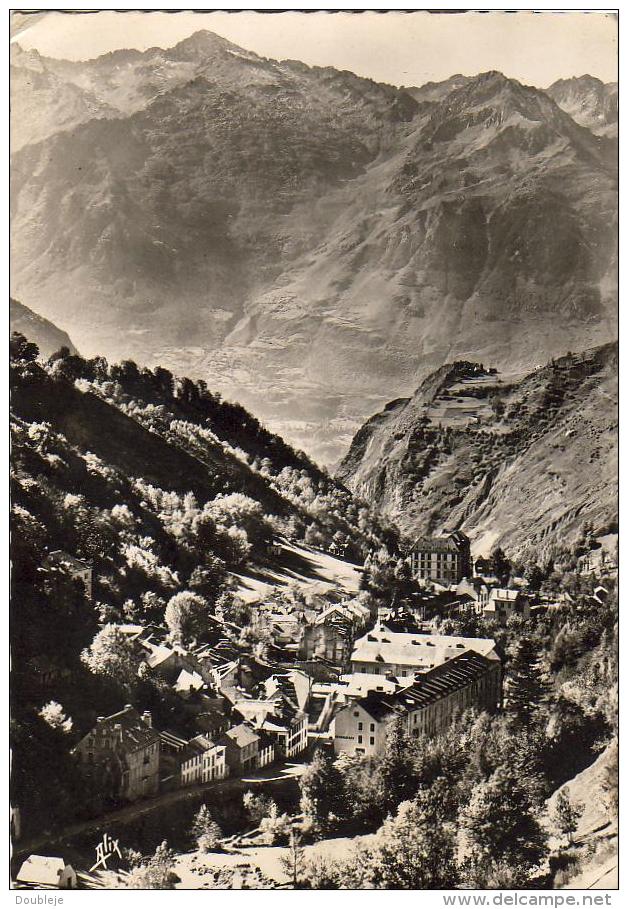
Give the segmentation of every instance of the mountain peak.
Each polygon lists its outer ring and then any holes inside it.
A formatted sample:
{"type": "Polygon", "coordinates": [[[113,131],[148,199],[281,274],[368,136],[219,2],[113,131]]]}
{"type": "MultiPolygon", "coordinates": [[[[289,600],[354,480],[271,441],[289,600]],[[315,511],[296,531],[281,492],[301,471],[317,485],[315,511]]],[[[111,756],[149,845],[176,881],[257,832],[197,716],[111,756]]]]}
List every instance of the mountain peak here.
{"type": "Polygon", "coordinates": [[[575,87],[576,86],[594,88],[603,88],[604,84],[600,79],[589,74],[584,74],[580,76],[574,76],[557,80],[549,86],[548,91],[550,92],[559,88],[565,88],[571,86],[575,87]]]}
{"type": "Polygon", "coordinates": [[[238,47],[227,40],[208,30],[203,29],[196,32],[174,45],[167,54],[175,59],[194,59],[218,51],[230,50],[232,49],[239,50],[238,47]]]}
{"type": "Polygon", "coordinates": [[[484,84],[488,83],[501,84],[513,83],[518,84],[516,80],[512,80],[507,77],[500,71],[495,70],[491,70],[480,73],[475,77],[471,79],[471,82],[475,82],[479,84],[484,84]]]}

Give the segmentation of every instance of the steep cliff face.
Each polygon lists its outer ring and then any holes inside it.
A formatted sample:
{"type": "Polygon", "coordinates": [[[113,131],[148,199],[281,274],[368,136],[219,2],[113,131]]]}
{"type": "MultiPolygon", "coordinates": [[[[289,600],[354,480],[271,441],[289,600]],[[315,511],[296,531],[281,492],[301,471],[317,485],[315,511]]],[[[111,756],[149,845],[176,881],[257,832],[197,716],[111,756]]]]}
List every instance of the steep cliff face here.
{"type": "MultiPolygon", "coordinates": [[[[408,395],[431,370],[455,358],[486,359],[501,369],[529,368],[551,356],[605,342],[616,335],[616,175],[613,143],[576,124],[544,93],[494,73],[403,91],[344,72],[264,59],[205,31],[168,50],[121,51],[84,63],[44,60],[46,72],[116,113],[76,124],[17,151],[13,167],[13,294],[54,320],[70,325],[81,351],[156,363],[207,380],[217,389],[242,401],[282,434],[329,464],[338,459],[365,418],[395,395],[408,395]]],[[[15,109],[29,100],[22,92],[15,109]]]]}
{"type": "Polygon", "coordinates": [[[408,534],[439,531],[446,527],[460,527],[471,537],[476,553],[485,553],[497,542],[513,555],[550,552],[552,545],[573,543],[586,520],[602,533],[617,515],[617,346],[612,344],[560,359],[525,376],[509,376],[487,370],[483,365],[461,361],[439,369],[422,384],[411,398],[393,402],[386,410],[369,420],[356,435],[337,475],[356,492],[378,506],[408,534]]]}

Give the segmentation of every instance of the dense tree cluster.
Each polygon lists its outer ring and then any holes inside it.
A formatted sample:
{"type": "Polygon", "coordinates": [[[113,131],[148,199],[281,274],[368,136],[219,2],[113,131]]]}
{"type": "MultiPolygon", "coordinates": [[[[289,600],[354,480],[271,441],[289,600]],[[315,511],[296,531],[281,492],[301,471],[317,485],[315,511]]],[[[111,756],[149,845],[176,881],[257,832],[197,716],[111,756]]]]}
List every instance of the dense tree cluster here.
{"type": "Polygon", "coordinates": [[[76,797],[72,773],[52,773],[51,766],[66,767],[69,751],[100,715],[113,712],[129,702],[165,721],[174,708],[158,680],[138,674],[139,656],[119,627],[126,623],[155,624],[183,645],[217,642],[222,620],[242,627],[249,623],[249,608],[234,596],[233,572],[268,560],[268,543],[279,533],[300,541],[307,535],[325,548],[335,539],[357,558],[381,542],[383,533],[366,508],[302,454],[268,431],[246,410],[211,393],[203,382],[177,378],[163,368],[141,369],[131,361],[111,365],[99,356],[88,360],[63,348],[42,364],[36,346],[16,334],[11,340],[12,432],[12,622],[15,764],[29,768],[14,774],[14,793],[27,828],[41,821],[31,809],[33,791],[48,792],[46,774],[60,785],[54,800],[61,814],[92,811],[109,797],[106,786],[93,797],[76,797]],[[80,581],[46,563],[47,555],[58,549],[86,562],[92,570],[91,598],[80,581]],[[38,764],[25,754],[29,729],[47,754],[38,764]],[[51,762],[50,748],[58,750],[51,762]]]}

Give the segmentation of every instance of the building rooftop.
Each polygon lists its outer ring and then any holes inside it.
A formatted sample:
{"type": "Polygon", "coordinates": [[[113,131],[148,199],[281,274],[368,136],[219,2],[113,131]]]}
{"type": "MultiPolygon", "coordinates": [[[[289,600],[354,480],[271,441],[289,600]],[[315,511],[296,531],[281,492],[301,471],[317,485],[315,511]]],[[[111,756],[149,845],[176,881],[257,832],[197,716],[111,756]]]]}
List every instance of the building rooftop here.
{"type": "Polygon", "coordinates": [[[36,855],[32,855],[22,863],[16,878],[17,882],[38,884],[52,886],[58,886],[62,872],[66,868],[66,864],[62,858],[36,855]]]}
{"type": "Polygon", "coordinates": [[[49,554],[45,560],[45,564],[49,566],[69,567],[78,570],[84,570],[92,567],[90,564],[77,558],[66,552],[61,550],[55,550],[49,554]]]}
{"type": "Polygon", "coordinates": [[[394,693],[384,693],[372,692],[356,702],[376,720],[381,721],[427,706],[456,691],[466,687],[475,679],[484,674],[489,667],[494,665],[494,661],[489,659],[474,651],[466,651],[448,662],[436,667],[416,680],[410,685],[394,693]]]}
{"type": "Polygon", "coordinates": [[[439,537],[421,537],[417,538],[411,548],[411,551],[420,550],[430,552],[459,552],[461,548],[467,546],[470,542],[468,537],[460,531],[455,531],[453,533],[439,537]]]}
{"type": "Polygon", "coordinates": [[[502,588],[495,588],[490,591],[489,598],[491,600],[500,600],[504,601],[515,602],[520,595],[520,591],[502,588]]]}
{"type": "Polygon", "coordinates": [[[200,734],[191,739],[179,753],[179,756],[182,763],[189,761],[192,757],[197,757],[216,747],[224,747],[224,745],[220,746],[206,735],[200,734]]]}
{"type": "Polygon", "coordinates": [[[202,677],[199,673],[195,672],[190,673],[188,670],[182,669],[175,682],[174,689],[179,692],[186,693],[192,690],[199,690],[205,686],[205,683],[202,677]]]}
{"type": "Polygon", "coordinates": [[[260,739],[251,727],[244,723],[243,723],[231,728],[224,734],[223,738],[226,737],[239,747],[243,748],[254,743],[260,739]]]}
{"type": "Polygon", "coordinates": [[[144,721],[137,710],[128,704],[123,710],[107,717],[98,718],[96,725],[78,744],[75,748],[80,748],[84,743],[111,750],[133,752],[159,741],[159,733],[144,721]]]}
{"type": "Polygon", "coordinates": [[[497,659],[494,640],[490,639],[396,632],[377,626],[357,641],[351,657],[352,662],[378,663],[415,667],[417,671],[423,672],[450,660],[466,650],[472,650],[492,659],[497,659]]]}

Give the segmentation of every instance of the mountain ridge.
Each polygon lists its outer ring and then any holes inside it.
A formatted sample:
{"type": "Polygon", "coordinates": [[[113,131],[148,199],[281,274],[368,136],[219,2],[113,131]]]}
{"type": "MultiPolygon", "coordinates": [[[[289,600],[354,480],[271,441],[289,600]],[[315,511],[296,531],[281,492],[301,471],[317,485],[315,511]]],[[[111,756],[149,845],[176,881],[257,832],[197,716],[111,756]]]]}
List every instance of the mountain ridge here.
{"type": "Polygon", "coordinates": [[[613,343],[556,360],[525,375],[503,376],[481,364],[462,361],[445,365],[424,380],[412,397],[395,401],[361,427],[336,475],[409,535],[461,528],[471,537],[476,553],[484,555],[497,543],[514,556],[549,558],[559,547],[575,541],[588,521],[602,534],[617,518],[617,345],[613,343]]]}
{"type": "Polygon", "coordinates": [[[129,60],[118,54],[84,64],[49,63],[59,79],[70,70],[86,92],[99,85],[107,104],[120,103],[127,113],[85,123],[18,150],[13,164],[14,294],[59,322],[71,320],[81,351],[128,357],[205,379],[224,393],[239,399],[276,430],[327,463],[335,463],[366,416],[394,396],[407,394],[440,362],[466,356],[529,368],[541,359],[604,342],[616,336],[616,176],[612,141],[579,126],[541,91],[491,73],[452,79],[453,91],[429,87],[433,100],[417,100],[412,93],[336,70],[269,60],[204,37],[178,51],[151,49],[129,60]]]}

